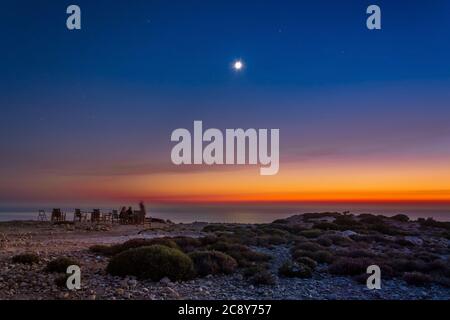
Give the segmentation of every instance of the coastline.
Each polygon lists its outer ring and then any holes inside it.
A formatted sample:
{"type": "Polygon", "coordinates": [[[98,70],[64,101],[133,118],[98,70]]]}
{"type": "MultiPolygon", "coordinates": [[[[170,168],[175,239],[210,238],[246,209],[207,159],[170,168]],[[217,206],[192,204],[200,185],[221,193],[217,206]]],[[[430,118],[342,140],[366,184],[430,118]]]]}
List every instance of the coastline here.
{"type": "MultiPolygon", "coordinates": [[[[52,224],[48,222],[0,222],[0,299],[149,299],[287,299],[301,300],[306,299],[405,299],[409,300],[422,299],[450,300],[450,290],[442,285],[434,283],[423,287],[407,285],[401,278],[392,277],[383,281],[383,290],[368,290],[365,285],[359,284],[349,276],[330,274],[326,264],[319,264],[310,278],[283,278],[276,273],[284,261],[291,259],[292,243],[287,241],[274,240],[275,229],[260,239],[272,239],[267,243],[249,244],[249,248],[259,253],[269,255],[271,259],[267,266],[267,271],[277,278],[274,284],[252,284],[239,272],[228,274],[216,274],[192,279],[188,281],[175,281],[165,278],[158,281],[140,280],[132,276],[122,277],[112,276],[105,272],[110,257],[91,251],[92,246],[121,244],[130,239],[191,238],[199,239],[209,236],[219,236],[227,230],[245,230],[256,226],[251,224],[225,224],[193,223],[189,224],[155,223],[150,227],[130,225],[112,225],[83,223],[73,224],[52,224]],[[80,261],[82,270],[82,290],[72,291],[55,285],[58,275],[43,272],[44,267],[52,260],[62,256],[80,261]],[[11,260],[16,254],[31,252],[39,256],[39,263],[30,265],[13,263],[11,260]]],[[[434,248],[441,248],[442,257],[448,262],[449,255],[448,244],[449,240],[439,239],[447,243],[437,244],[434,233],[427,232],[421,235],[422,242],[432,243],[434,248]]],[[[304,224],[304,216],[298,215],[273,224],[259,225],[255,228],[278,228],[282,222],[294,226],[304,224]]],[[[405,243],[399,252],[407,252],[415,249],[405,243]]],[[[313,240],[308,238],[304,243],[311,244],[313,240]]],[[[418,228],[414,222],[407,226],[418,228]]],[[[395,239],[399,244],[400,236],[395,239]]],[[[421,247],[417,252],[424,252],[421,247]]],[[[386,235],[386,239],[394,238],[386,235]]],[[[344,248],[336,247],[338,251],[344,248]]],[[[303,236],[299,236],[295,243],[303,236]]]]}

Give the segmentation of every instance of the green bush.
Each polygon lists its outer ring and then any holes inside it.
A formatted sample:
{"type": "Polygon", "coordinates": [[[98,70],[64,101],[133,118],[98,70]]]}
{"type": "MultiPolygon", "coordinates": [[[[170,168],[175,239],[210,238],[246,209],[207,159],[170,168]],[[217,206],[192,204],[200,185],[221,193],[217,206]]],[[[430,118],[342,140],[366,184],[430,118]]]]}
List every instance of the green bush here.
{"type": "Polygon", "coordinates": [[[278,271],[280,276],[287,277],[309,278],[312,277],[312,272],[311,268],[304,264],[296,262],[291,261],[287,261],[283,263],[283,264],[279,269],[278,271]]]}
{"type": "Polygon", "coordinates": [[[55,278],[54,283],[59,287],[63,288],[67,288],[67,279],[68,279],[70,275],[68,274],[63,274],[65,275],[61,275],[55,278]]]}
{"type": "Polygon", "coordinates": [[[233,244],[221,241],[209,246],[208,245],[208,250],[213,250],[220,251],[227,254],[235,259],[240,267],[247,267],[255,263],[265,262],[271,259],[271,256],[263,253],[256,252],[244,245],[238,244],[233,244]]]}
{"type": "Polygon", "coordinates": [[[264,268],[259,268],[257,267],[251,271],[248,268],[246,273],[247,281],[254,285],[272,285],[276,284],[276,279],[268,270],[264,268]]]}
{"type": "Polygon", "coordinates": [[[124,251],[112,257],[107,267],[107,272],[116,276],[126,276],[128,275],[135,276],[141,279],[150,279],[154,281],[158,281],[162,278],[167,277],[173,281],[182,280],[186,280],[192,277],[194,273],[194,268],[193,263],[190,257],[179,250],[162,245],[151,245],[153,246],[135,248],[124,251]]]}
{"type": "Polygon", "coordinates": [[[79,262],[73,259],[66,257],[59,257],[49,262],[44,270],[47,272],[54,273],[66,273],[69,266],[74,265],[80,266],[79,262]]]}
{"type": "Polygon", "coordinates": [[[341,236],[342,235],[332,234],[334,235],[328,235],[323,237],[326,239],[327,239],[331,240],[334,245],[339,246],[349,246],[353,244],[354,242],[353,240],[347,237],[341,236]]]}
{"type": "Polygon", "coordinates": [[[107,255],[115,255],[125,251],[133,248],[137,248],[146,246],[159,245],[163,245],[170,248],[179,249],[179,247],[175,241],[170,238],[163,237],[161,238],[155,238],[147,239],[143,238],[131,239],[123,243],[110,246],[109,249],[104,251],[107,255]]]}
{"type": "Polygon", "coordinates": [[[256,241],[255,245],[265,247],[270,247],[273,245],[280,245],[288,243],[290,241],[290,237],[286,236],[274,235],[264,235],[256,237],[256,241]]]}
{"type": "Polygon", "coordinates": [[[317,266],[317,262],[314,260],[308,257],[300,257],[294,261],[296,261],[296,262],[307,266],[312,270],[314,270],[317,266]]]}
{"type": "MultiPolygon", "coordinates": [[[[202,242],[200,239],[191,237],[179,236],[177,237],[169,238],[165,238],[167,242],[168,241],[173,241],[182,251],[186,252],[190,252],[202,246],[202,242]]],[[[172,243],[169,247],[175,248],[172,243]]],[[[167,246],[169,246],[163,243],[158,243],[167,246]]]]}
{"type": "Polygon", "coordinates": [[[372,265],[371,261],[365,259],[345,258],[341,258],[336,261],[330,265],[328,269],[329,273],[336,275],[358,275],[366,272],[368,266],[372,265]]]}
{"type": "Polygon", "coordinates": [[[33,253],[25,253],[16,255],[12,258],[12,260],[13,263],[27,264],[31,264],[38,263],[39,261],[39,256],[33,253]]]}
{"type": "Polygon", "coordinates": [[[333,241],[330,239],[325,237],[321,237],[317,239],[316,242],[320,245],[324,247],[331,247],[329,246],[333,245],[333,241]]]}
{"type": "Polygon", "coordinates": [[[318,229],[308,229],[310,230],[305,230],[300,232],[300,236],[301,235],[307,238],[316,238],[322,235],[323,231],[318,229]]]}
{"type": "Polygon", "coordinates": [[[345,250],[342,250],[335,253],[340,256],[356,258],[369,257],[375,257],[376,255],[371,251],[363,249],[349,249],[345,250]]]}
{"type": "Polygon", "coordinates": [[[114,250],[112,246],[102,245],[94,245],[90,247],[89,246],[89,250],[94,253],[97,254],[108,256],[113,254],[114,252],[114,250]]]}
{"type": "Polygon", "coordinates": [[[325,248],[320,245],[316,243],[310,242],[304,242],[298,244],[294,247],[296,251],[297,250],[313,251],[317,251],[322,250],[325,248]]]}
{"type": "Polygon", "coordinates": [[[228,255],[224,253],[217,251],[196,251],[189,254],[189,257],[192,259],[196,273],[201,276],[205,276],[211,274],[230,274],[234,272],[237,267],[237,263],[235,259],[228,255]]]}
{"type": "Polygon", "coordinates": [[[334,257],[332,253],[328,251],[324,250],[314,251],[297,250],[293,251],[292,255],[295,260],[297,260],[302,257],[306,257],[310,258],[319,263],[331,263],[334,259],[334,257]]]}

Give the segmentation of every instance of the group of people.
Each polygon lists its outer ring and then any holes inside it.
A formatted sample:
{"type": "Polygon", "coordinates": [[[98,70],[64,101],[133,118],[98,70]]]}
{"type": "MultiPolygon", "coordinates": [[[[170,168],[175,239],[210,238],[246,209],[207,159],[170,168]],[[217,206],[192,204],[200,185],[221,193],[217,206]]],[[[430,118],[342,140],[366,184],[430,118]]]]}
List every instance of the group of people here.
{"type": "MultiPolygon", "coordinates": [[[[124,205],[121,210],[119,214],[119,219],[122,221],[132,222],[136,217],[136,215],[131,206],[127,209],[124,205]]],[[[146,214],[146,210],[145,206],[143,202],[140,202],[139,205],[140,210],[138,211],[140,217],[144,217],[145,219],[146,214]]]]}

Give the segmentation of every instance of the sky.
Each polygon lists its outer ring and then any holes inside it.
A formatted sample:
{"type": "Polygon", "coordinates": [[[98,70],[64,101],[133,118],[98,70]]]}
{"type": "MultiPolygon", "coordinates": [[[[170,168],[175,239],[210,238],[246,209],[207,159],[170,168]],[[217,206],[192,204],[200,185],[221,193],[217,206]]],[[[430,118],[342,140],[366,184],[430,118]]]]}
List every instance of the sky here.
{"type": "Polygon", "coordinates": [[[142,200],[152,203],[172,204],[189,203],[284,203],[349,202],[450,204],[450,2],[446,0],[422,1],[195,1],[39,1],[5,0],[0,3],[0,151],[0,205],[119,203],[142,200]],[[202,120],[205,128],[280,128],[280,172],[273,176],[259,176],[259,166],[174,166],[171,161],[171,132],[177,128],[192,129],[194,120],[202,120]],[[80,5],[82,17],[82,30],[70,31],[66,28],[66,7],[71,4],[80,5]],[[371,31],[366,28],[366,7],[372,4],[380,5],[382,13],[382,29],[371,31]],[[246,64],[242,71],[236,72],[231,66],[239,58],[246,64]]]}

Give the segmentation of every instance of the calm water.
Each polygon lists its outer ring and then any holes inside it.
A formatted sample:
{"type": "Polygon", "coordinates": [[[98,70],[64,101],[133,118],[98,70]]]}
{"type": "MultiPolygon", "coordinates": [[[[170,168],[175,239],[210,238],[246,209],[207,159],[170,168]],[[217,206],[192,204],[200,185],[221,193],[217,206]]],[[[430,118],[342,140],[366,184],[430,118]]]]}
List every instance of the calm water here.
{"type": "MultiPolygon", "coordinates": [[[[293,215],[308,212],[341,211],[349,211],[354,214],[365,213],[381,214],[390,216],[401,213],[406,214],[412,219],[432,217],[436,220],[445,221],[450,221],[450,207],[441,206],[439,207],[416,207],[393,206],[389,207],[373,206],[357,207],[349,205],[345,206],[327,205],[294,206],[290,205],[286,206],[225,206],[165,207],[152,208],[148,207],[148,215],[157,218],[168,219],[178,223],[187,223],[196,221],[207,222],[225,222],[248,223],[267,223],[277,219],[285,218],[293,215]]],[[[0,221],[23,220],[37,220],[38,209],[10,209],[0,209],[0,221]]],[[[67,220],[72,219],[74,208],[62,208],[63,211],[67,213],[67,220]]],[[[109,212],[113,209],[105,207],[101,208],[102,212],[109,212]]],[[[49,218],[51,210],[47,208],[46,213],[49,218]]],[[[85,208],[81,210],[91,211],[91,209],[85,208]]]]}

